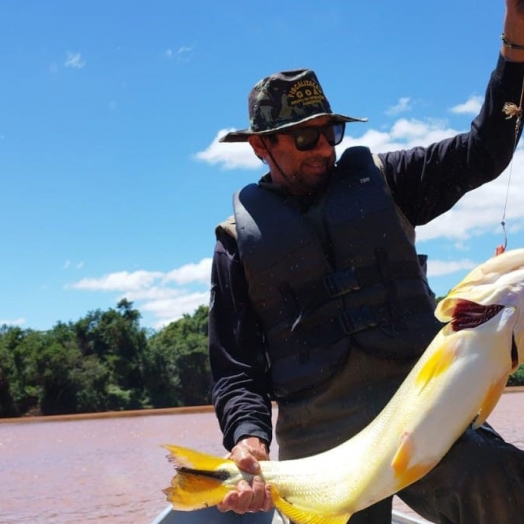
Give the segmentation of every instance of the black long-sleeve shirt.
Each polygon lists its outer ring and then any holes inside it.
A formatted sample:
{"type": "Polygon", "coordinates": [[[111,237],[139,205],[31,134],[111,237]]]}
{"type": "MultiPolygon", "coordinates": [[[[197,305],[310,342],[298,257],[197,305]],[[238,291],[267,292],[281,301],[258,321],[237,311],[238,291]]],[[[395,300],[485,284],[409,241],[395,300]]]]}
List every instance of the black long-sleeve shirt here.
{"type": "MultiPolygon", "coordinates": [[[[483,106],[478,116],[473,120],[470,131],[428,146],[380,154],[387,182],[396,203],[413,226],[422,225],[450,209],[465,193],[498,177],[510,162],[516,144],[515,119],[507,119],[502,110],[506,101],[519,105],[523,80],[524,64],[506,61],[501,55],[487,88],[483,106]]],[[[225,232],[219,230],[213,260],[211,280],[211,305],[209,315],[209,341],[210,361],[214,383],[213,398],[216,412],[224,437],[224,446],[230,450],[241,437],[256,436],[271,443],[272,431],[270,394],[271,390],[262,335],[248,297],[247,284],[235,239],[225,232]]]]}

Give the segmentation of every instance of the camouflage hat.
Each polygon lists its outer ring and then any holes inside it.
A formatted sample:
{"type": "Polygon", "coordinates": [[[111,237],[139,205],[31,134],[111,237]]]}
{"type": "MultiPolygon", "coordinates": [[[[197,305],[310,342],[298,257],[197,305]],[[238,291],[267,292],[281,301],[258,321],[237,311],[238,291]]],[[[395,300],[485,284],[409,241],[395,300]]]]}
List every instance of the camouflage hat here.
{"type": "Polygon", "coordinates": [[[355,118],[333,113],[326,97],[314,72],[307,69],[298,69],[274,74],[259,81],[251,91],[248,100],[249,108],[250,128],[242,130],[230,132],[221,138],[219,142],[246,142],[251,135],[270,134],[282,129],[290,127],[320,116],[330,116],[334,122],[366,122],[367,118],[355,118]]]}

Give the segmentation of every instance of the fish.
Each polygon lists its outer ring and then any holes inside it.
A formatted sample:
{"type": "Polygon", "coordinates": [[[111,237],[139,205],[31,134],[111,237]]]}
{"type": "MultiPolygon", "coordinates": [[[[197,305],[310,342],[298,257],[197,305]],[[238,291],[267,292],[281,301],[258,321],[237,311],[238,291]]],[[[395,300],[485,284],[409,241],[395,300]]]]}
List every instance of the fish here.
{"type": "MultiPolygon", "coordinates": [[[[386,406],[368,426],[348,440],[329,450],[306,458],[278,461],[260,461],[260,475],[269,486],[272,500],[276,509],[297,524],[344,524],[355,513],[397,492],[420,479],[435,467],[455,442],[468,427],[477,428],[484,423],[496,405],[505,388],[508,378],[524,361],[524,248],[506,251],[488,260],[474,269],[439,302],[435,310],[436,317],[444,324],[386,406]]],[[[230,490],[234,490],[240,480],[252,481],[253,475],[239,469],[233,461],[179,446],[166,444],[169,459],[176,471],[170,486],[163,491],[174,509],[188,511],[217,505],[230,490]]]]}

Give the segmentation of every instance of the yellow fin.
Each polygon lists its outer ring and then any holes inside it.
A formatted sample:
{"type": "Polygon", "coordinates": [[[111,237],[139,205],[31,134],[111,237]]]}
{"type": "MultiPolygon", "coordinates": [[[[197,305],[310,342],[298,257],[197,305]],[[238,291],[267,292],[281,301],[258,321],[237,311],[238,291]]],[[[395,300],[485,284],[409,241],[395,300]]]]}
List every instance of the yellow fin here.
{"type": "Polygon", "coordinates": [[[504,374],[499,380],[499,381],[491,385],[482,403],[477,416],[473,424],[473,428],[476,429],[482,425],[493,410],[498,402],[506,386],[508,378],[508,374],[504,374]]]}
{"type": "Polygon", "coordinates": [[[290,503],[280,496],[278,492],[274,486],[270,486],[271,495],[273,503],[278,510],[285,515],[292,521],[297,524],[346,524],[351,515],[350,513],[347,513],[335,515],[325,515],[314,513],[309,509],[305,508],[300,508],[290,503]]]}
{"type": "Polygon", "coordinates": [[[166,444],[162,446],[171,452],[168,459],[174,466],[177,469],[185,467],[195,469],[211,470],[223,465],[226,459],[187,448],[174,445],[166,444]]]}
{"type": "Polygon", "coordinates": [[[396,477],[402,476],[407,469],[412,453],[412,447],[411,440],[408,433],[404,433],[401,437],[399,446],[392,461],[391,465],[394,471],[396,477]]]}
{"type": "Polygon", "coordinates": [[[163,490],[174,509],[186,511],[213,506],[221,502],[226,494],[231,489],[223,483],[230,474],[226,467],[231,461],[182,447],[170,445],[163,445],[172,453],[167,458],[174,464],[177,473],[171,481],[171,486],[163,490]]]}
{"type": "Polygon", "coordinates": [[[449,342],[444,342],[429,358],[416,377],[416,384],[422,389],[433,379],[445,372],[455,360],[455,352],[452,346],[449,342]]]}
{"type": "Polygon", "coordinates": [[[411,438],[408,432],[401,436],[400,444],[394,457],[391,464],[397,481],[396,488],[397,491],[409,485],[423,477],[436,464],[422,463],[414,464],[409,466],[410,461],[413,454],[413,447],[411,438]]]}

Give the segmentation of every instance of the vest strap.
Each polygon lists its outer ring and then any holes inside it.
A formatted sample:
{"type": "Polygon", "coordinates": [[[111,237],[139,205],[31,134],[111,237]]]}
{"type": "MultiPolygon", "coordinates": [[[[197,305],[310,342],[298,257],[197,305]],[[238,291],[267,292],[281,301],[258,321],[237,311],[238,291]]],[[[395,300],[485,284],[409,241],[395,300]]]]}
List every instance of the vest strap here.
{"type": "Polygon", "coordinates": [[[327,293],[330,298],[337,298],[347,293],[361,289],[379,281],[402,279],[415,279],[419,278],[420,272],[420,266],[418,262],[408,261],[399,261],[387,263],[387,276],[385,273],[385,267],[377,268],[361,267],[363,268],[349,268],[334,272],[324,277],[324,286],[327,293]]]}

